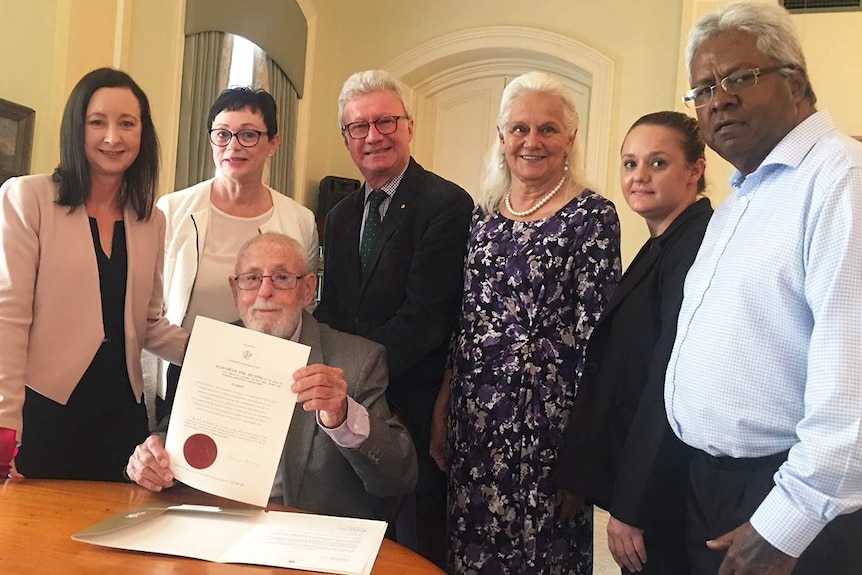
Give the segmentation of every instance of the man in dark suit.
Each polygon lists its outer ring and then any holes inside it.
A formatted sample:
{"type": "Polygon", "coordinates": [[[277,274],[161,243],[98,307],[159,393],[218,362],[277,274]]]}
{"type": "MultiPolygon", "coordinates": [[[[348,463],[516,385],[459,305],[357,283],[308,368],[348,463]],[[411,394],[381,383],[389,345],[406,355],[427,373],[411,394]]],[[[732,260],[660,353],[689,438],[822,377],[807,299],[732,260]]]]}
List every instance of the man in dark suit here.
{"type": "Polygon", "coordinates": [[[464,189],[422,168],[410,155],[409,147],[414,125],[399,84],[384,71],[366,71],[352,75],[345,83],[339,99],[339,116],[345,145],[366,181],[364,185],[333,208],[326,218],[324,245],[324,281],[321,301],[315,314],[319,320],[339,330],[364,336],[387,347],[390,382],[387,396],[393,409],[404,419],[416,445],[419,464],[419,481],[416,492],[417,544],[419,552],[442,566],[445,558],[445,477],[429,456],[431,411],[442,379],[449,340],[459,308],[462,293],[463,263],[473,202],[464,189]]]}
{"type": "MultiPolygon", "coordinates": [[[[311,347],[309,365],[296,371],[292,390],[297,393],[297,402],[272,490],[273,502],[323,514],[371,518],[375,497],[390,497],[409,493],[415,487],[417,474],[415,451],[405,427],[391,414],[385,398],[387,379],[384,349],[373,342],[320,325],[302,309],[312,303],[316,290],[316,274],[308,269],[306,252],[296,241],[282,234],[269,232],[253,238],[239,251],[235,276],[230,278],[231,290],[243,324],[253,330],[296,341],[311,347]]],[[[162,436],[157,433],[138,446],[129,461],[126,471],[131,479],[150,490],[158,491],[174,483],[162,436]]]]}

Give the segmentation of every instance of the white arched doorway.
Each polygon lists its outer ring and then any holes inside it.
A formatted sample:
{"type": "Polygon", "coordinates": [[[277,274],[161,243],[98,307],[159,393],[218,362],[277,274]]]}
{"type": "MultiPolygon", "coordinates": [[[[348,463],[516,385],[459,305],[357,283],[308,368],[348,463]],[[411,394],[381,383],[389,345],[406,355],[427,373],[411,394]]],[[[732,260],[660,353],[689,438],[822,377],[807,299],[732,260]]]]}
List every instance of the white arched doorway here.
{"type": "Polygon", "coordinates": [[[564,36],[532,28],[506,26],[481,28],[448,34],[418,46],[390,63],[386,68],[411,89],[411,105],[417,118],[413,154],[424,166],[476,193],[483,157],[495,135],[495,122],[501,94],[507,81],[522,73],[533,70],[546,71],[560,78],[574,93],[582,117],[579,138],[584,155],[584,171],[591,182],[604,183],[607,173],[614,62],[592,48],[564,36]]]}

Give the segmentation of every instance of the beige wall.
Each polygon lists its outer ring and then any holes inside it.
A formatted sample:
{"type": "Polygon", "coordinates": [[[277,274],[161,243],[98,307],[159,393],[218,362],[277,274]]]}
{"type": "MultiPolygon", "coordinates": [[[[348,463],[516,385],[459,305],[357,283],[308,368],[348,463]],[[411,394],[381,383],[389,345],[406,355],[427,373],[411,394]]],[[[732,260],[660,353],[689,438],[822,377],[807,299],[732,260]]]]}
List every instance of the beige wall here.
{"type": "Polygon", "coordinates": [[[811,81],[818,98],[818,108],[828,110],[839,129],[851,135],[862,136],[862,111],[860,107],[860,93],[862,89],[862,65],[859,61],[862,50],[862,12],[809,14],[799,15],[793,17],[803,43],[811,81]]]}
{"type": "Polygon", "coordinates": [[[0,62],[0,97],[36,109],[35,134],[31,165],[32,171],[43,172],[53,168],[57,161],[59,115],[55,111],[57,100],[55,92],[62,89],[62,78],[55,77],[54,54],[63,50],[56,47],[65,45],[65,39],[62,34],[57,34],[58,2],[54,0],[44,0],[36,2],[21,2],[2,0],[0,4],[0,21],[4,22],[3,32],[0,36],[0,53],[5,55],[0,62]]]}
{"type": "Polygon", "coordinates": [[[4,22],[4,30],[0,37],[0,50],[5,55],[0,73],[0,96],[35,109],[36,121],[31,171],[44,172],[52,170],[58,162],[59,136],[59,125],[65,100],[77,80],[86,72],[100,66],[111,66],[112,62],[117,4],[116,0],[34,0],[30,2],[3,1],[0,10],[0,21],[4,22]]]}
{"type": "Polygon", "coordinates": [[[127,25],[129,38],[127,49],[123,54],[121,67],[128,71],[142,87],[149,99],[154,122],[161,146],[161,166],[160,189],[162,193],[173,191],[177,147],[184,39],[184,4],[182,0],[125,0],[129,5],[127,25]]]}
{"type": "Polygon", "coordinates": [[[182,61],[182,25],[183,5],[181,0],[0,0],[0,22],[5,23],[0,39],[0,53],[8,55],[0,61],[0,97],[28,106],[37,111],[31,171],[35,173],[52,171],[59,160],[59,127],[65,101],[76,82],[88,71],[103,66],[118,66],[128,71],[148,94],[156,127],[163,147],[162,160],[164,166],[161,190],[171,190],[176,144],[179,84],[178,68],[182,61]]]}
{"type": "MultiPolygon", "coordinates": [[[[862,136],[862,114],[859,110],[859,93],[862,88],[862,67],[858,62],[858,55],[862,53],[862,11],[794,14],[792,19],[802,42],[812,84],[818,97],[817,109],[829,111],[839,129],[850,135],[862,136]]],[[[731,2],[711,0],[683,0],[683,12],[680,34],[681,39],[677,91],[680,95],[690,87],[684,60],[684,50],[690,28],[703,15],[726,6],[731,2]]],[[[716,205],[725,198],[730,191],[728,180],[734,170],[731,166],[708,149],[707,156],[707,168],[708,194],[716,205]]],[[[682,104],[675,103],[679,111],[686,111],[682,104]]],[[[776,0],[758,0],[774,3],[776,0]]]]}
{"type": "MultiPolygon", "coordinates": [[[[681,57],[682,44],[694,18],[725,3],[712,0],[619,0],[613,3],[548,0],[525,6],[521,0],[365,0],[302,0],[300,4],[314,6],[316,31],[312,36],[309,99],[301,103],[309,109],[308,139],[298,146],[304,152],[306,204],[315,207],[317,182],[325,175],[359,177],[342,144],[335,118],[336,99],[343,79],[356,70],[384,66],[407,50],[443,34],[484,26],[517,25],[555,32],[587,44],[612,59],[616,66],[609,156],[615,159],[626,128],[641,114],[661,109],[680,109],[677,98],[687,84],[681,57]]],[[[37,109],[32,171],[49,172],[57,163],[59,121],[65,100],[72,86],[84,72],[102,65],[118,65],[130,72],[148,93],[163,148],[162,192],[172,189],[181,73],[184,0],[0,0],[0,19],[5,25],[0,40],[1,52],[11,56],[0,61],[0,96],[37,109]]],[[[862,70],[856,58],[862,51],[862,12],[835,14],[812,14],[793,17],[802,37],[821,109],[829,109],[840,128],[854,135],[862,135],[862,115],[858,111],[858,94],[862,88],[862,70]]],[[[630,213],[619,194],[616,164],[612,161],[605,180],[596,183],[598,190],[616,201],[623,223],[624,260],[628,262],[647,235],[641,220],[630,213]]],[[[729,168],[715,156],[710,158],[709,174],[713,197],[723,199],[729,168]]]]}

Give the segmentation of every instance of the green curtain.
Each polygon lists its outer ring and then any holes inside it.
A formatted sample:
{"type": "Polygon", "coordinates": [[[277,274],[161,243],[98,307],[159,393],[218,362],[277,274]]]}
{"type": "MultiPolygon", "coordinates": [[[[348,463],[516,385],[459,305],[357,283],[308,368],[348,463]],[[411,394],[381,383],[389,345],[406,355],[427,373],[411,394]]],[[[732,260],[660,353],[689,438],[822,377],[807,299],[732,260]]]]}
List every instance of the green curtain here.
{"type": "Polygon", "coordinates": [[[176,171],[175,176],[175,189],[182,189],[213,177],[215,171],[206,126],[206,122],[209,109],[216,97],[227,85],[233,40],[231,35],[220,32],[211,31],[186,36],[185,42],[176,171]]]}
{"type": "Polygon", "coordinates": [[[269,162],[268,185],[277,191],[292,198],[294,194],[294,181],[293,177],[294,155],[296,136],[296,121],[298,102],[298,94],[283,71],[276,62],[262,52],[256,52],[256,56],[260,57],[262,66],[255,65],[255,86],[267,90],[274,98],[277,108],[277,118],[279,133],[281,137],[280,148],[269,162]]]}

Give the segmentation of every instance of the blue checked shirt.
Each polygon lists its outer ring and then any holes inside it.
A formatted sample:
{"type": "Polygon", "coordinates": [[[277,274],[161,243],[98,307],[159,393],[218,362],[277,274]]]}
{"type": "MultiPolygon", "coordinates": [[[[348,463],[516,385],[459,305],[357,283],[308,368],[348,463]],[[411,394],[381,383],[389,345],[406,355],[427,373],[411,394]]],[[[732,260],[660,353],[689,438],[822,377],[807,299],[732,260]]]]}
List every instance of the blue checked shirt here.
{"type": "Polygon", "coordinates": [[[775,475],[775,486],[751,518],[752,525],[771,545],[796,558],[835,516],[862,508],[862,145],[837,132],[827,112],[817,112],[792,130],[750,176],[734,173],[731,182],[736,190],[713,215],[695,262],[686,279],[677,337],[667,370],[665,398],[669,424],[685,443],[715,456],[758,457],[790,450],[788,458],[775,475]]]}

